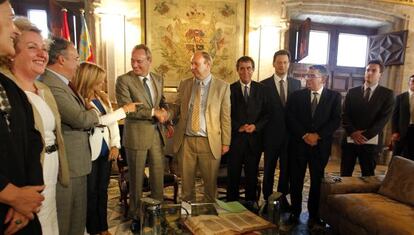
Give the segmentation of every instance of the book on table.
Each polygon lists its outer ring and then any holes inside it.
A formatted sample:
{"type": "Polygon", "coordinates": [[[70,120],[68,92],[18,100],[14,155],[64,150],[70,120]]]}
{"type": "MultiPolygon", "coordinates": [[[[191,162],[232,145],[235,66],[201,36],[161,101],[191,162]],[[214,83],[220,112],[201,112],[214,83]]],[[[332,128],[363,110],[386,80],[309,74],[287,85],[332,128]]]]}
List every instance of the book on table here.
{"type": "Polygon", "coordinates": [[[202,235],[226,235],[241,234],[259,230],[274,228],[277,226],[249,211],[244,211],[237,213],[228,213],[216,215],[201,215],[189,218],[184,221],[184,223],[187,227],[193,234],[202,235]]]}

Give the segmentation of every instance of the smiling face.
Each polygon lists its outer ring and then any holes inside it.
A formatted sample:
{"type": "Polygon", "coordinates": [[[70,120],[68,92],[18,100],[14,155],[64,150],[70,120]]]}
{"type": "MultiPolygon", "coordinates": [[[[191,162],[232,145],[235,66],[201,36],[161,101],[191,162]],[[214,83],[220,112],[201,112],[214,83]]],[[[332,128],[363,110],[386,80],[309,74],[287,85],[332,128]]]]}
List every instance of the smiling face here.
{"type": "Polygon", "coordinates": [[[144,76],[148,75],[151,63],[151,58],[148,57],[144,49],[137,49],[133,51],[131,55],[131,66],[133,70],[134,74],[138,75],[139,76],[144,76]]]}
{"type": "Polygon", "coordinates": [[[0,4],[0,56],[13,56],[15,53],[15,51],[13,43],[14,37],[15,39],[19,32],[15,26],[13,22],[14,14],[12,9],[8,1],[7,1],[0,4]]]}
{"type": "Polygon", "coordinates": [[[237,71],[239,75],[240,79],[241,80],[243,84],[247,84],[252,81],[251,80],[254,70],[252,63],[249,61],[245,61],[247,62],[240,62],[238,66],[237,71]]]}
{"type": "Polygon", "coordinates": [[[39,33],[30,31],[23,31],[21,35],[18,37],[18,41],[16,45],[16,54],[12,66],[12,70],[16,71],[17,70],[26,77],[35,79],[39,75],[43,73],[46,67],[48,60],[48,56],[47,47],[42,37],[39,33]]]}

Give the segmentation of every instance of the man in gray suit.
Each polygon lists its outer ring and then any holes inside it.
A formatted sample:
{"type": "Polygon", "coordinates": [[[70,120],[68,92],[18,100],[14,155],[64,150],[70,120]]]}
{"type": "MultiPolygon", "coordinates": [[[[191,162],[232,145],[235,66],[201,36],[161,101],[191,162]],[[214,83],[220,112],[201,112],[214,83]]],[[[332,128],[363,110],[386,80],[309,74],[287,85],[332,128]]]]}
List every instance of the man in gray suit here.
{"type": "Polygon", "coordinates": [[[99,123],[98,114],[93,110],[86,110],[83,99],[71,88],[71,80],[75,76],[77,68],[79,64],[79,55],[71,42],[61,38],[53,38],[49,52],[49,61],[47,69],[39,79],[50,88],[58,105],[66,150],[67,159],[69,164],[70,172],[70,183],[69,187],[65,188],[58,184],[56,194],[59,231],[60,235],[65,235],[69,234],[78,235],[83,234],[86,225],[87,183],[87,176],[91,170],[91,155],[89,145],[88,130],[99,123]]]}
{"type": "Polygon", "coordinates": [[[140,202],[142,195],[142,191],[145,165],[147,158],[149,158],[151,197],[158,200],[162,201],[163,197],[164,152],[163,148],[166,142],[163,123],[167,120],[169,115],[165,109],[166,107],[165,99],[163,95],[163,78],[149,71],[152,59],[151,53],[149,49],[146,45],[140,44],[133,48],[131,56],[131,63],[132,71],[122,75],[117,78],[116,87],[116,97],[119,106],[132,102],[138,102],[142,103],[135,112],[127,114],[123,136],[123,145],[125,148],[129,167],[130,185],[130,198],[129,217],[133,219],[131,226],[131,231],[137,233],[140,229],[140,202]]]}

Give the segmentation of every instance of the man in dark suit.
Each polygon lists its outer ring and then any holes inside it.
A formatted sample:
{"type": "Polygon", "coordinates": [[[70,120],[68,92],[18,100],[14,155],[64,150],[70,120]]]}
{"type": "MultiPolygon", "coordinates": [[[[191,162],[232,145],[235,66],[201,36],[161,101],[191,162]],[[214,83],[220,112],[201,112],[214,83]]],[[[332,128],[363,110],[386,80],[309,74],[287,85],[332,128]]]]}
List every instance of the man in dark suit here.
{"type": "Polygon", "coordinates": [[[307,73],[307,88],[294,92],[290,97],[287,103],[287,120],[290,137],[289,149],[291,176],[290,180],[291,191],[292,213],[290,218],[291,222],[297,222],[301,212],[302,202],[302,193],[307,165],[309,165],[311,183],[310,187],[308,204],[309,216],[309,221],[308,225],[312,226],[320,221],[318,213],[321,181],[324,176],[324,171],[331,153],[332,137],[335,130],[340,126],[341,104],[341,98],[340,93],[324,88],[324,84],[328,77],[327,71],[325,67],[320,65],[315,65],[310,67],[307,73]]]}
{"type": "Polygon", "coordinates": [[[131,64],[132,70],[118,77],[116,84],[116,98],[120,106],[133,102],[138,102],[142,103],[135,112],[127,114],[123,136],[123,146],[125,147],[129,170],[130,181],[129,185],[130,189],[130,205],[128,213],[129,217],[133,219],[131,226],[131,231],[135,233],[139,232],[140,228],[140,209],[144,176],[144,171],[147,159],[149,160],[151,195],[152,198],[162,201],[163,197],[164,173],[164,147],[166,142],[166,138],[163,124],[169,116],[167,115],[165,98],[163,94],[163,78],[154,73],[150,72],[150,67],[152,60],[152,55],[150,50],[145,44],[139,44],[134,47],[131,54],[131,64]]]}
{"type": "Polygon", "coordinates": [[[341,176],[351,176],[353,172],[356,161],[358,159],[362,172],[362,176],[370,176],[375,174],[376,159],[380,150],[381,142],[381,134],[384,127],[391,116],[394,102],[393,91],[380,85],[379,81],[384,69],[382,62],[377,60],[373,60],[368,62],[365,73],[365,81],[364,85],[349,89],[344,101],[342,117],[342,124],[346,132],[346,137],[343,142],[342,147],[341,170],[341,176]]]}
{"type": "MultiPolygon", "coordinates": [[[[42,234],[40,223],[36,215],[44,198],[40,193],[44,189],[43,180],[42,167],[40,161],[40,156],[43,146],[40,133],[35,129],[34,124],[33,111],[25,93],[8,77],[3,72],[3,68],[0,68],[0,169],[0,234],[16,234],[38,235],[42,234]]],[[[19,32],[11,19],[15,16],[8,0],[0,0],[0,56],[3,59],[14,55],[15,51],[12,39],[16,39],[19,32]]],[[[4,65],[0,63],[0,67],[4,65]]]]}
{"type": "Polygon", "coordinates": [[[393,155],[399,155],[414,160],[414,141],[414,74],[409,79],[409,90],[397,96],[392,118],[392,139],[394,147],[393,155]]]}
{"type": "Polygon", "coordinates": [[[274,176],[277,163],[277,160],[280,159],[280,173],[277,191],[283,193],[281,200],[282,209],[288,209],[289,205],[286,196],[289,192],[289,176],[287,151],[288,135],[286,128],[285,117],[285,104],[288,97],[293,91],[300,89],[301,85],[300,81],[287,76],[290,63],[290,53],[286,50],[279,50],[274,54],[273,61],[273,66],[275,69],[275,74],[260,82],[266,86],[267,98],[269,103],[270,117],[264,131],[264,170],[263,189],[264,199],[267,203],[268,198],[273,192],[274,176]]]}
{"type": "Polygon", "coordinates": [[[240,80],[230,85],[231,95],[231,115],[232,133],[228,164],[228,174],[227,201],[237,201],[239,198],[239,187],[242,168],[244,165],[244,174],[246,183],[245,194],[246,206],[251,210],[258,199],[257,196],[257,182],[258,166],[262,150],[262,132],[264,127],[267,122],[269,117],[265,94],[263,85],[257,82],[251,80],[255,67],[253,59],[247,56],[243,56],[237,60],[236,67],[240,80]]]}

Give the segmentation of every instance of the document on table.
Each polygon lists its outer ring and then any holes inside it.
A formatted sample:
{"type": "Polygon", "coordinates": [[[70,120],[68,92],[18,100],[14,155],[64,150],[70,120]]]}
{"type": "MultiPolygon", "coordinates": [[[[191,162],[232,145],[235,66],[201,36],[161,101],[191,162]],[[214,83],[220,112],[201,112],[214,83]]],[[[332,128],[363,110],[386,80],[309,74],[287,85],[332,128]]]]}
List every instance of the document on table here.
{"type": "Polygon", "coordinates": [[[241,203],[237,201],[227,202],[226,202],[216,199],[216,203],[223,209],[229,212],[236,213],[242,212],[247,210],[241,203]]]}
{"type": "MultiPolygon", "coordinates": [[[[377,135],[372,138],[368,140],[367,140],[365,144],[367,144],[378,145],[379,135],[377,135]]],[[[354,143],[354,141],[349,135],[347,138],[347,143],[354,143]]]]}

